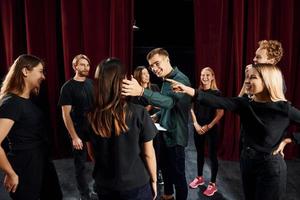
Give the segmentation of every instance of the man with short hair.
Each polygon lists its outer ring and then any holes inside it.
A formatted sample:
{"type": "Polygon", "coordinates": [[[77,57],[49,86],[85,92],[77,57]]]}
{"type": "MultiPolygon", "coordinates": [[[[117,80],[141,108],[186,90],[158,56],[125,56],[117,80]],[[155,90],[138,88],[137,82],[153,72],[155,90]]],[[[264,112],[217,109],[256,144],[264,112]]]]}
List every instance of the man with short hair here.
{"type": "Polygon", "coordinates": [[[81,196],[81,200],[91,199],[91,192],[89,188],[89,184],[86,178],[86,168],[85,164],[87,159],[87,148],[86,143],[88,135],[88,121],[86,116],[88,112],[91,108],[93,100],[93,87],[92,80],[87,78],[89,74],[90,66],[90,61],[88,57],[82,54],[78,54],[80,55],[75,56],[72,62],[72,65],[75,72],[75,76],[69,80],[62,86],[60,95],[59,104],[62,109],[62,115],[64,123],[67,129],[71,139],[73,148],[73,153],[77,186],[81,196]]]}
{"type": "MultiPolygon", "coordinates": [[[[123,79],[123,85],[122,94],[126,96],[142,96],[149,100],[149,104],[160,107],[160,111],[155,115],[160,118],[159,122],[167,131],[158,134],[163,134],[163,140],[161,146],[161,166],[164,183],[164,194],[161,199],[174,199],[173,192],[173,185],[175,185],[176,195],[176,200],[186,200],[188,191],[185,173],[185,148],[188,143],[188,117],[191,106],[191,99],[188,95],[172,92],[171,82],[164,81],[161,88],[161,92],[155,92],[148,89],[144,89],[133,77],[131,80],[123,79]]],[[[178,68],[171,65],[168,52],[162,48],[156,48],[149,52],[147,56],[149,67],[156,76],[164,79],[167,78],[173,79],[186,85],[191,85],[188,77],[181,72],[178,68]]]]}

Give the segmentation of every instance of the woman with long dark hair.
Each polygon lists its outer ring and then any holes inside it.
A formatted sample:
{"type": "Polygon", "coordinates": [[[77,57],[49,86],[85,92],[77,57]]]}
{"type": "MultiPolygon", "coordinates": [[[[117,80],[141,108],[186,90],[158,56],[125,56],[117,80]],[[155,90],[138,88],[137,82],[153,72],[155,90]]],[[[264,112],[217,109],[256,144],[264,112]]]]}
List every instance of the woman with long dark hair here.
{"type": "Polygon", "coordinates": [[[144,107],[129,102],[121,95],[122,83],[122,79],[124,79],[125,75],[123,66],[119,59],[113,58],[108,58],[100,63],[97,67],[95,78],[95,102],[92,110],[89,115],[89,119],[93,132],[90,137],[88,145],[89,154],[95,162],[93,176],[96,183],[99,199],[109,199],[113,200],[118,199],[148,199],[155,199],[157,193],[156,184],[156,166],[155,155],[152,141],[156,134],[156,129],[148,113],[144,107]]]}

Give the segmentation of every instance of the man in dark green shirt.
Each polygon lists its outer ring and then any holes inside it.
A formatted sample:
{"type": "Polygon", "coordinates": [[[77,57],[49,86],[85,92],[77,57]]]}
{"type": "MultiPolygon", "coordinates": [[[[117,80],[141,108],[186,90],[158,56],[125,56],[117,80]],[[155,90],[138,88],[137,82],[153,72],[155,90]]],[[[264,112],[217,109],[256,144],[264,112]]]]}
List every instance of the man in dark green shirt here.
{"type": "MultiPolygon", "coordinates": [[[[155,114],[160,119],[159,121],[160,125],[167,129],[167,131],[159,134],[163,134],[163,140],[161,148],[161,164],[164,183],[164,192],[163,199],[173,199],[173,185],[175,185],[176,193],[176,199],[183,200],[187,198],[187,184],[185,174],[185,153],[183,148],[187,146],[188,138],[188,116],[191,105],[191,98],[184,94],[176,93],[172,91],[171,83],[164,81],[161,88],[161,92],[154,92],[148,89],[141,87],[135,79],[128,80],[126,78],[123,82],[123,95],[128,96],[142,96],[148,99],[151,105],[160,107],[160,112],[155,114]]],[[[149,52],[147,56],[149,67],[155,75],[164,79],[167,78],[173,79],[186,85],[190,85],[189,78],[185,75],[176,67],[172,67],[170,61],[168,52],[161,48],[156,48],[149,52]]]]}

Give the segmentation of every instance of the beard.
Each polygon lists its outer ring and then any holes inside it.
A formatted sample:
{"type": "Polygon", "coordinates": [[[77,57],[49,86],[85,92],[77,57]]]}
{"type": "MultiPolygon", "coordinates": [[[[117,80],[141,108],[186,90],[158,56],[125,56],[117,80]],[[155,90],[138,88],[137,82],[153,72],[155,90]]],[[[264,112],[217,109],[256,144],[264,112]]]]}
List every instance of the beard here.
{"type": "Polygon", "coordinates": [[[89,72],[87,71],[79,71],[78,74],[80,77],[87,77],[89,74],[89,72]]]}

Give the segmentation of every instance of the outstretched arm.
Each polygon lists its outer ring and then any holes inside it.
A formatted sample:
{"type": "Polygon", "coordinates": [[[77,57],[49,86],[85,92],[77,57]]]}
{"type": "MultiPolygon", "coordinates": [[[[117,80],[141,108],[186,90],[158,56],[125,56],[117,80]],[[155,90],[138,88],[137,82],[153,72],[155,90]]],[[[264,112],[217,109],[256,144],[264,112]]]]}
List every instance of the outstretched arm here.
{"type": "Polygon", "coordinates": [[[197,90],[171,79],[165,79],[168,81],[172,83],[172,87],[174,92],[187,94],[191,96],[193,96],[194,101],[199,101],[201,104],[213,107],[213,108],[230,110],[231,111],[238,111],[240,106],[241,106],[240,102],[241,102],[240,97],[236,97],[230,98],[220,97],[212,94],[208,94],[199,90],[197,90]]]}

